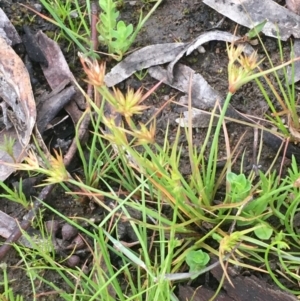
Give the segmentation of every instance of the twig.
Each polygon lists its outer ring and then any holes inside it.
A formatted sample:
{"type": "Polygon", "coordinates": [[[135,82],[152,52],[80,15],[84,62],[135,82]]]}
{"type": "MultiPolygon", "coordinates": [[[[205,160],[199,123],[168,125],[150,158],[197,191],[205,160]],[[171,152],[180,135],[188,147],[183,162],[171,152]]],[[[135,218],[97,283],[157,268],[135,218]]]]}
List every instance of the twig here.
{"type": "Polygon", "coordinates": [[[98,8],[97,4],[94,2],[92,2],[91,5],[91,39],[93,50],[97,50],[98,46],[98,39],[96,27],[98,20],[99,11],[98,8]]]}

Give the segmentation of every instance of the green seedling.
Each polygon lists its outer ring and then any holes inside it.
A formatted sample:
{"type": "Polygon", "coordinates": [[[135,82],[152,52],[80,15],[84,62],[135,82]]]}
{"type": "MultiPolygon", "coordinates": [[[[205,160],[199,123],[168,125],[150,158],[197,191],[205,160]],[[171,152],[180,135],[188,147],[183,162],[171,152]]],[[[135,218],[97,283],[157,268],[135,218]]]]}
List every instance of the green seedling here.
{"type": "Polygon", "coordinates": [[[5,134],[4,136],[4,141],[2,145],[0,145],[0,150],[1,150],[5,152],[12,158],[15,163],[16,161],[14,154],[13,148],[15,144],[16,141],[17,140],[11,137],[7,137],[5,134]]]}
{"type": "Polygon", "coordinates": [[[192,250],[186,254],[186,262],[190,269],[189,270],[190,273],[194,272],[198,272],[202,269],[205,268],[208,263],[209,263],[210,259],[209,255],[201,250],[194,251],[192,250]]]}
{"type": "Polygon", "coordinates": [[[141,81],[145,78],[148,73],[148,72],[147,68],[146,70],[143,70],[135,72],[134,75],[141,81]]]}
{"type": "Polygon", "coordinates": [[[229,196],[230,196],[233,203],[238,202],[243,200],[249,195],[251,188],[251,184],[250,180],[248,180],[244,174],[240,174],[238,175],[232,172],[228,172],[226,177],[227,181],[230,185],[230,189],[229,196]]]}
{"type": "Polygon", "coordinates": [[[21,205],[25,208],[28,209],[30,208],[30,202],[28,202],[24,193],[23,192],[22,178],[20,178],[19,184],[18,188],[12,189],[7,186],[3,181],[0,181],[0,187],[5,191],[0,194],[1,199],[2,198],[5,198],[13,202],[19,203],[21,205]]]}
{"type": "Polygon", "coordinates": [[[262,240],[266,240],[270,239],[273,233],[273,230],[271,226],[265,223],[260,223],[261,227],[255,229],[254,232],[257,237],[262,240]]]}
{"type": "MultiPolygon", "coordinates": [[[[287,185],[284,182],[280,183],[279,178],[276,174],[276,170],[268,176],[261,172],[259,172],[259,182],[258,189],[254,195],[252,201],[248,202],[243,210],[242,215],[248,218],[258,218],[261,220],[266,221],[269,217],[273,215],[277,216],[282,224],[284,223],[284,216],[281,212],[284,207],[288,193],[287,185]]],[[[238,223],[245,225],[253,222],[251,221],[247,222],[238,222],[238,223]]]]}
{"type": "Polygon", "coordinates": [[[267,22],[267,20],[265,20],[263,21],[252,28],[246,35],[250,40],[258,36],[261,31],[262,31],[264,27],[267,22]]]}
{"type": "Polygon", "coordinates": [[[116,60],[121,60],[123,56],[128,50],[134,41],[137,35],[140,31],[144,24],[162,1],[162,0],[157,1],[156,3],[144,19],[141,14],[137,25],[135,31],[132,24],[127,24],[122,20],[118,20],[119,16],[119,12],[117,9],[117,2],[112,0],[99,0],[99,4],[101,8],[100,19],[97,25],[97,30],[99,34],[99,41],[108,47],[108,52],[113,55],[116,60]]]}
{"type": "MultiPolygon", "coordinates": [[[[145,17],[143,18],[142,13],[140,16],[136,28],[134,29],[132,24],[126,24],[122,19],[120,20],[120,14],[118,10],[120,6],[120,1],[108,0],[99,0],[99,5],[101,9],[97,25],[98,37],[99,41],[107,47],[110,55],[117,60],[121,60],[123,56],[129,49],[145,23],[163,0],[158,0],[145,17]]],[[[88,20],[87,16],[91,16],[91,12],[92,10],[90,1],[86,1],[86,5],[80,6],[78,0],[73,3],[72,1],[63,2],[60,0],[55,0],[54,2],[47,0],[41,0],[41,2],[54,19],[51,19],[37,12],[34,12],[48,21],[58,26],[62,31],[66,37],[77,45],[82,53],[90,56],[95,57],[96,55],[91,48],[91,43],[89,39],[90,35],[90,26],[91,20],[88,20]]]]}

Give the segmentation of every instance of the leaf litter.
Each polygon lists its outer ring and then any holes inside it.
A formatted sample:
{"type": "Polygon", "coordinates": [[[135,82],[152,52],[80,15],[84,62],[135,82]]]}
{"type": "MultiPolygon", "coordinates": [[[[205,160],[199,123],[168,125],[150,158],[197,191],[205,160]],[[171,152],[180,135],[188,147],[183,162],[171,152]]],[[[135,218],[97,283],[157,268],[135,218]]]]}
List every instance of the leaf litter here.
{"type": "Polygon", "coordinates": [[[204,3],[214,9],[221,14],[229,18],[236,23],[244,26],[248,28],[251,28],[267,19],[267,22],[262,30],[265,35],[270,37],[279,38],[285,42],[289,37],[293,36],[296,38],[300,38],[300,16],[271,0],[260,0],[259,2],[256,0],[225,0],[221,1],[215,0],[203,0],[204,3]]]}
{"type": "MultiPolygon", "coordinates": [[[[57,43],[53,41],[41,32],[34,34],[27,29],[26,43],[35,44],[35,48],[28,48],[35,53],[40,51],[45,57],[40,60],[43,72],[52,90],[49,94],[45,92],[35,100],[33,94],[29,74],[24,64],[20,58],[10,46],[21,42],[21,39],[16,34],[15,30],[2,10],[0,8],[0,24],[4,29],[0,33],[0,95],[2,116],[0,120],[2,123],[2,128],[0,134],[0,145],[4,146],[8,139],[15,140],[13,148],[13,157],[3,148],[0,149],[0,181],[4,181],[15,169],[8,164],[13,163],[21,162],[27,154],[27,149],[30,145],[31,136],[35,123],[40,133],[44,132],[50,122],[71,100],[76,101],[76,105],[71,106],[68,111],[74,122],[78,121],[82,114],[80,107],[85,108],[85,101],[83,96],[75,87],[75,79],[57,43]]],[[[15,220],[7,215],[2,211],[0,211],[0,236],[7,238],[12,234],[17,225],[15,220]]],[[[28,246],[28,241],[22,236],[20,240],[24,245],[28,246]]],[[[38,232],[33,234],[42,237],[38,232]]]]}
{"type": "MultiPolygon", "coordinates": [[[[193,51],[209,41],[217,41],[234,42],[240,40],[241,37],[225,32],[216,30],[203,33],[190,43],[182,44],[167,44],[167,47],[162,47],[162,44],[147,46],[131,54],[124,60],[113,68],[106,76],[106,82],[109,86],[127,78],[135,72],[148,67],[149,75],[158,80],[186,94],[179,102],[183,105],[187,104],[187,99],[189,91],[190,80],[192,80],[192,89],[191,93],[192,105],[192,114],[187,111],[183,111],[183,116],[175,121],[182,127],[186,126],[190,117],[192,117],[192,127],[208,127],[211,116],[207,111],[211,110],[216,104],[216,102],[222,104],[224,96],[210,86],[201,74],[196,73],[190,67],[177,63],[185,54],[190,55],[193,51]],[[167,69],[156,65],[161,65],[169,62],[167,69]],[[168,47],[177,46],[172,52],[168,47]],[[166,52],[169,55],[165,56],[166,52]]],[[[255,50],[251,45],[244,43],[245,47],[244,52],[249,55],[255,50]]],[[[237,116],[232,112],[232,117],[237,116]]],[[[217,118],[215,118],[214,123],[217,123],[217,118]]]]}

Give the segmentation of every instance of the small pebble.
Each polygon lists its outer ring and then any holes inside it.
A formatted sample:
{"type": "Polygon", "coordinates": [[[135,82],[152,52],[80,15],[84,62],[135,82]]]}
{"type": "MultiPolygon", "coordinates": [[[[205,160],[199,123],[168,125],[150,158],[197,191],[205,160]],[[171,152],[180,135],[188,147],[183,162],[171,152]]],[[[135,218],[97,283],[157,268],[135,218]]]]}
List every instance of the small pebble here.
{"type": "Polygon", "coordinates": [[[201,53],[205,53],[206,52],[204,47],[200,45],[197,49],[198,52],[201,53]]]}
{"type": "Polygon", "coordinates": [[[78,14],[76,11],[71,11],[73,12],[69,12],[71,13],[69,14],[71,18],[76,19],[74,18],[78,18],[79,15],[78,14]]]}
{"type": "Polygon", "coordinates": [[[74,255],[70,256],[66,261],[66,263],[69,267],[73,268],[79,265],[80,261],[80,257],[76,255],[74,255]]]}
{"type": "Polygon", "coordinates": [[[72,241],[70,245],[65,248],[68,249],[75,249],[77,250],[82,249],[86,247],[85,243],[81,236],[82,235],[77,235],[72,241]]]}
{"type": "Polygon", "coordinates": [[[42,10],[42,5],[38,3],[37,3],[33,4],[33,5],[36,11],[41,12],[42,10]]]}
{"type": "Polygon", "coordinates": [[[49,220],[44,223],[45,225],[45,227],[48,233],[54,237],[55,237],[56,234],[60,227],[60,223],[56,220],[49,220]]]}
{"type": "Polygon", "coordinates": [[[85,243],[81,235],[77,235],[72,241],[72,244],[76,245],[76,249],[81,249],[85,247],[85,243]]]}
{"type": "Polygon", "coordinates": [[[168,101],[170,98],[170,96],[169,95],[165,95],[163,98],[164,101],[168,101]]]}
{"type": "Polygon", "coordinates": [[[68,241],[74,238],[78,233],[78,229],[77,229],[71,225],[67,224],[64,224],[61,231],[62,239],[68,241]]]}

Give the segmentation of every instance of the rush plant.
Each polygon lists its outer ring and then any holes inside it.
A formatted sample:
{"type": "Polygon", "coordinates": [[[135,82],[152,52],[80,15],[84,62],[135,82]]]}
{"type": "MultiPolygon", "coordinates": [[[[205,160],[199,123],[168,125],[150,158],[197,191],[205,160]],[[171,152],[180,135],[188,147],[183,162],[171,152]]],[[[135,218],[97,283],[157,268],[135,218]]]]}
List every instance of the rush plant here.
{"type": "MultiPolygon", "coordinates": [[[[270,109],[271,113],[267,117],[279,131],[279,135],[281,135],[285,138],[287,138],[291,141],[298,142],[300,141],[300,132],[299,109],[299,98],[296,93],[294,80],[295,76],[295,62],[299,60],[300,58],[296,58],[295,55],[292,42],[291,43],[291,51],[288,59],[283,48],[282,44],[278,36],[278,46],[280,57],[282,64],[282,69],[273,71],[270,76],[265,74],[264,78],[271,93],[267,91],[266,86],[262,83],[261,79],[257,78],[256,81],[270,109]],[[289,66],[283,63],[287,58],[290,62],[289,66]],[[276,102],[272,101],[275,97],[276,102]]],[[[264,45],[262,44],[270,65],[271,65],[271,69],[274,69],[274,65],[264,45]]]]}

